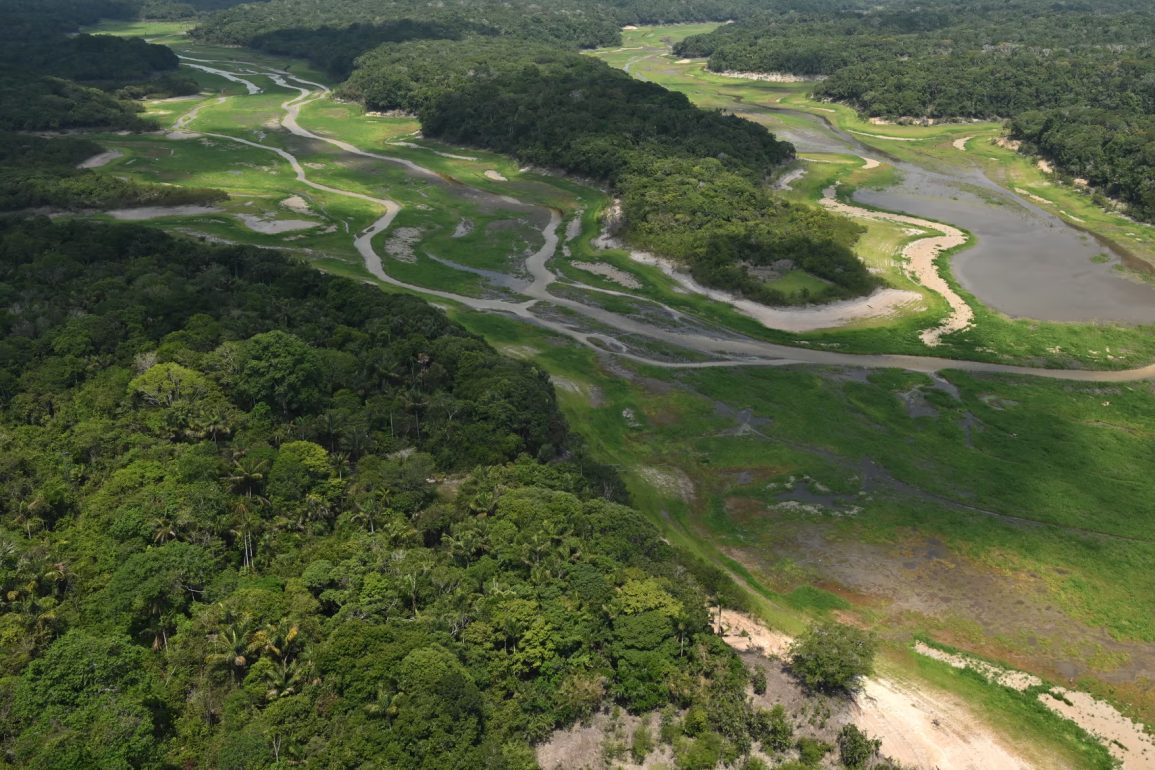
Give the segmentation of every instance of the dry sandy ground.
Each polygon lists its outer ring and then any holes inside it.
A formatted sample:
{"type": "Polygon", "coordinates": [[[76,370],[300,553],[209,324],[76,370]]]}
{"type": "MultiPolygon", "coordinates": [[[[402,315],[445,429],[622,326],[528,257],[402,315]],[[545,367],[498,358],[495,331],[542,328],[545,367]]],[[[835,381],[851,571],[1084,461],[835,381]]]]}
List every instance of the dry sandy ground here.
{"type": "Polygon", "coordinates": [[[592,262],[576,261],[571,263],[574,267],[605,278],[629,289],[640,289],[642,285],[634,276],[607,263],[599,262],[592,262]]]}
{"type": "Polygon", "coordinates": [[[77,169],[93,169],[102,167],[115,160],[123,156],[123,153],[117,150],[113,150],[100,153],[91,157],[77,165],[77,169]]]}
{"type": "Polygon", "coordinates": [[[486,170],[484,173],[485,177],[491,180],[504,182],[509,180],[503,175],[495,170],[486,170]]]}
{"type": "Polygon", "coordinates": [[[917,282],[946,299],[952,311],[943,323],[931,329],[924,330],[920,336],[924,344],[932,347],[940,344],[942,336],[968,328],[973,321],[973,310],[949,285],[934,266],[935,259],[943,252],[966,243],[968,237],[960,230],[951,226],[905,215],[873,211],[846,204],[834,199],[834,188],[829,188],[824,192],[823,205],[834,211],[848,216],[894,222],[937,231],[942,234],[913,241],[902,250],[907,260],[907,271],[917,282]]]}
{"type": "Polygon", "coordinates": [[[757,72],[724,71],[712,73],[725,77],[766,82],[787,83],[815,82],[825,80],[825,76],[807,76],[781,72],[757,72]]]}
{"type": "Polygon", "coordinates": [[[413,246],[421,239],[423,232],[420,228],[408,227],[401,227],[395,229],[391,234],[384,247],[387,254],[393,259],[407,263],[414,263],[416,259],[413,246]]]}
{"type": "MultiPolygon", "coordinates": [[[[1039,700],[1051,710],[1072,721],[1101,740],[1124,770],[1150,770],[1155,767],[1155,739],[1138,724],[1120,713],[1115,707],[1088,694],[1057,687],[1039,695],[1039,700]]],[[[966,656],[948,653],[918,642],[914,651],[960,669],[968,668],[981,674],[988,680],[1021,692],[1043,684],[1042,680],[1028,673],[1003,668],[966,656]]]]}
{"type": "MultiPolygon", "coordinates": [[[[918,688],[890,679],[870,678],[856,696],[853,710],[854,722],[861,728],[882,740],[882,754],[922,770],[1030,770],[1032,765],[1002,744],[999,738],[960,700],[946,693],[918,688]]],[[[792,641],[790,637],[767,628],[751,616],[731,610],[722,610],[715,620],[716,629],[728,644],[740,651],[759,650],[771,657],[781,657],[787,654],[792,641]]]]}
{"type": "Polygon", "coordinates": [[[792,170],[775,181],[773,187],[777,190],[789,190],[793,183],[803,177],[806,173],[806,169],[802,168],[792,170]]]}
{"type": "Polygon", "coordinates": [[[957,150],[962,151],[966,151],[967,143],[975,136],[967,136],[954,140],[951,145],[957,150]]]}
{"type": "Polygon", "coordinates": [[[308,202],[301,195],[293,195],[281,201],[281,205],[299,214],[312,214],[313,212],[308,202]]]}

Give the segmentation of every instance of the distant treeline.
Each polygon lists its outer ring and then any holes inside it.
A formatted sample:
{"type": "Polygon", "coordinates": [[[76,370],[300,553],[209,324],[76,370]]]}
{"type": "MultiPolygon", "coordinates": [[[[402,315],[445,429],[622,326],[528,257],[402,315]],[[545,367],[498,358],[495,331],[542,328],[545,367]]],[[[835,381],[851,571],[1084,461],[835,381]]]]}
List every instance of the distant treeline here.
{"type": "MultiPolygon", "coordinates": [[[[566,0],[545,4],[530,0],[452,0],[434,5],[418,0],[331,0],[322,4],[311,0],[267,0],[261,3],[245,4],[208,17],[194,33],[214,42],[243,45],[272,53],[305,57],[339,77],[348,76],[357,57],[381,44],[421,39],[460,39],[469,35],[497,37],[509,36],[573,48],[589,48],[619,44],[622,25],[722,20],[745,17],[767,8],[763,0],[566,0]]],[[[773,6],[784,10],[829,8],[838,0],[779,0],[773,6]]]]}
{"type": "Polygon", "coordinates": [[[825,12],[766,15],[686,39],[675,48],[679,56],[708,57],[711,70],[778,71],[828,76],[814,88],[816,95],[851,104],[873,117],[1010,118],[1015,137],[1025,140],[1026,147],[1051,159],[1062,172],[1083,177],[1130,204],[1133,214],[1149,220],[1155,218],[1155,138],[1151,116],[1155,114],[1155,51],[1152,47],[1155,6],[1134,0],[1088,4],[1026,0],[980,4],[947,1],[917,4],[895,2],[869,10],[845,8],[825,12]]]}
{"type": "Polygon", "coordinates": [[[776,166],[793,157],[793,148],[751,122],[697,108],[683,95],[637,80],[590,57],[514,40],[473,38],[461,41],[414,42],[384,46],[364,56],[341,93],[378,110],[401,109],[419,114],[425,134],[455,143],[484,147],[515,156],[525,162],[603,180],[622,195],[624,234],[632,244],[681,260],[703,284],[737,291],[764,302],[781,303],[787,299],[751,275],[749,268],[787,259],[830,282],[823,299],[866,293],[877,284],[851,250],[861,231],[850,222],[814,208],[788,204],[772,197],[763,187],[763,179],[776,166]]]}
{"type": "Polygon", "coordinates": [[[79,26],[107,17],[127,17],[134,13],[132,4],[98,0],[89,2],[49,0],[41,4],[16,0],[0,7],[0,102],[5,106],[0,113],[0,130],[55,130],[79,128],[123,129],[136,130],[152,125],[139,117],[139,107],[130,100],[148,95],[164,96],[196,93],[196,81],[178,72],[179,60],[166,46],[147,44],[144,40],[72,33],[79,26]]]}

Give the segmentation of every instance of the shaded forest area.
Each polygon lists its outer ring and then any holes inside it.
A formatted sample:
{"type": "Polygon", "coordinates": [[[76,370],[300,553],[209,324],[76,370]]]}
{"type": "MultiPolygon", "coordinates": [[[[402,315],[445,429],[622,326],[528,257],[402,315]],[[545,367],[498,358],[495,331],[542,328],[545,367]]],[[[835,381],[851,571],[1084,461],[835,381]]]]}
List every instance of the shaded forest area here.
{"type": "Polygon", "coordinates": [[[708,626],[708,602],[736,602],[735,589],[717,571],[677,555],[641,515],[612,500],[622,495],[614,473],[590,461],[563,423],[547,375],[530,364],[503,358],[420,300],[319,273],[265,249],[205,246],[137,226],[11,218],[0,225],[0,438],[0,622],[0,764],[48,768],[265,767],[277,762],[334,768],[361,768],[370,756],[395,768],[536,769],[531,744],[611,703],[639,713],[668,707],[669,736],[692,768],[736,760],[759,746],[775,755],[793,748],[787,715],[753,707],[747,696],[751,675],[708,626]]]}
{"type": "Polygon", "coordinates": [[[170,49],[141,40],[74,33],[77,28],[105,17],[127,17],[136,12],[132,4],[112,2],[65,2],[54,0],[41,4],[16,1],[0,6],[0,101],[5,105],[0,115],[0,130],[60,130],[89,128],[139,130],[153,125],[139,117],[140,108],[132,98],[173,96],[196,93],[198,87],[194,79],[178,73],[179,61],[170,49]]]}
{"type": "Polygon", "coordinates": [[[787,259],[829,282],[824,293],[801,299],[824,300],[866,293],[878,285],[851,250],[862,230],[851,222],[812,207],[791,204],[771,196],[762,181],[777,166],[793,157],[793,148],[751,122],[694,107],[685,96],[633,78],[595,59],[539,45],[504,39],[471,38],[461,41],[425,41],[382,46],[359,59],[356,71],[339,92],[376,110],[402,110],[417,113],[427,136],[510,154],[529,164],[556,169],[608,183],[622,197],[623,233],[631,244],[680,260],[700,282],[778,305],[788,299],[753,276],[748,269],[787,259]]]}
{"type": "MultiPolygon", "coordinates": [[[[415,0],[334,0],[322,4],[307,0],[267,0],[237,7],[207,17],[194,33],[212,42],[243,45],[276,54],[300,56],[340,77],[349,75],[358,56],[384,43],[423,39],[458,40],[471,35],[490,37],[513,37],[575,49],[618,45],[622,25],[726,20],[744,17],[765,9],[763,0],[566,0],[546,4],[528,0],[501,1],[454,0],[433,5],[415,0]]],[[[829,7],[838,0],[779,0],[774,5],[784,10],[804,10],[829,7]]]]}
{"type": "Polygon", "coordinates": [[[766,15],[723,27],[709,34],[689,37],[675,48],[679,56],[708,57],[711,70],[778,71],[825,77],[815,88],[815,95],[855,105],[866,115],[884,117],[1010,119],[1012,137],[1023,140],[1027,150],[1047,157],[1066,175],[1085,178],[1108,195],[1125,201],[1134,216],[1155,222],[1155,54],[1150,30],[1155,29],[1155,11],[1147,1],[1119,0],[1089,5],[1035,0],[976,4],[948,0],[929,3],[892,2],[869,11],[851,7],[823,12],[766,15]]]}

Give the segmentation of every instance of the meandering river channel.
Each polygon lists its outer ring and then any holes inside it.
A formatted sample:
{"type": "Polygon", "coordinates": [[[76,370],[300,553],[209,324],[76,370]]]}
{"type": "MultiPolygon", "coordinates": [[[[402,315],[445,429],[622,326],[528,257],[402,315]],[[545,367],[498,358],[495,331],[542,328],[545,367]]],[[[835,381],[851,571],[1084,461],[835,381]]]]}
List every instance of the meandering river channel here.
{"type": "MultiPolygon", "coordinates": [[[[1045,369],[921,356],[848,354],[780,345],[727,333],[714,335],[703,331],[662,326],[549,292],[559,278],[547,265],[559,247],[562,212],[550,210],[544,220],[542,247],[527,258],[525,267],[532,281],[519,292],[528,298],[521,302],[473,297],[404,282],[388,274],[373,241],[390,227],[401,208],[398,202],[314,182],[297,156],[281,148],[225,134],[202,134],[274,153],[290,164],[301,184],[333,194],[359,199],[381,207],[382,214],[373,224],[356,235],[353,242],[369,273],[384,283],[482,311],[504,313],[530,321],[588,346],[648,364],[672,368],[689,368],[810,364],[902,369],[930,373],[945,369],[1028,375],[1074,381],[1119,382],[1155,378],[1155,365],[1124,371],[1100,371],[1045,369]],[[674,362],[633,352],[617,338],[635,335],[695,352],[709,360],[674,362]],[[546,308],[565,308],[609,331],[592,331],[558,321],[556,312],[544,312],[546,308]]],[[[279,87],[298,93],[282,104],[281,127],[306,140],[327,143],[350,155],[403,166],[408,173],[431,180],[439,175],[409,160],[359,148],[347,142],[320,135],[299,124],[302,107],[328,95],[327,87],[252,63],[196,60],[196,64],[244,85],[251,94],[262,90],[245,76],[262,75],[279,87]]],[[[917,208],[913,183],[924,184],[928,193],[950,199],[949,181],[911,166],[903,186],[888,199],[874,197],[868,202],[881,206],[889,203],[896,208],[955,216],[955,210],[933,200],[917,208]]],[[[996,223],[1007,224],[986,213],[962,223],[974,232],[991,232],[996,223]]],[[[181,138],[197,135],[193,122],[203,104],[175,122],[181,138]]],[[[1046,214],[1024,207],[1032,227],[1048,228],[1046,214]]],[[[856,152],[854,139],[828,131],[856,152]]],[[[681,316],[678,310],[661,306],[673,319],[681,316]]],[[[531,205],[500,196],[508,202],[530,209],[531,205]]],[[[1155,321],[1155,301],[1151,302],[1150,320],[1155,321]]],[[[792,137],[805,149],[802,136],[792,137]]]]}

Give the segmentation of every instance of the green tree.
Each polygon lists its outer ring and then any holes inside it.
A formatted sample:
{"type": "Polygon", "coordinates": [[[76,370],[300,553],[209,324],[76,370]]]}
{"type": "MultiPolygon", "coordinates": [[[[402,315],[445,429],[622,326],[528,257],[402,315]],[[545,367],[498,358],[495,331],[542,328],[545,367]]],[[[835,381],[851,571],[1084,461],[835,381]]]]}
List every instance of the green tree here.
{"type": "Polygon", "coordinates": [[[876,642],[869,634],[853,627],[831,621],[824,621],[814,625],[796,639],[790,650],[790,670],[809,688],[822,691],[846,690],[852,688],[859,678],[867,675],[872,671],[876,642]]]}

